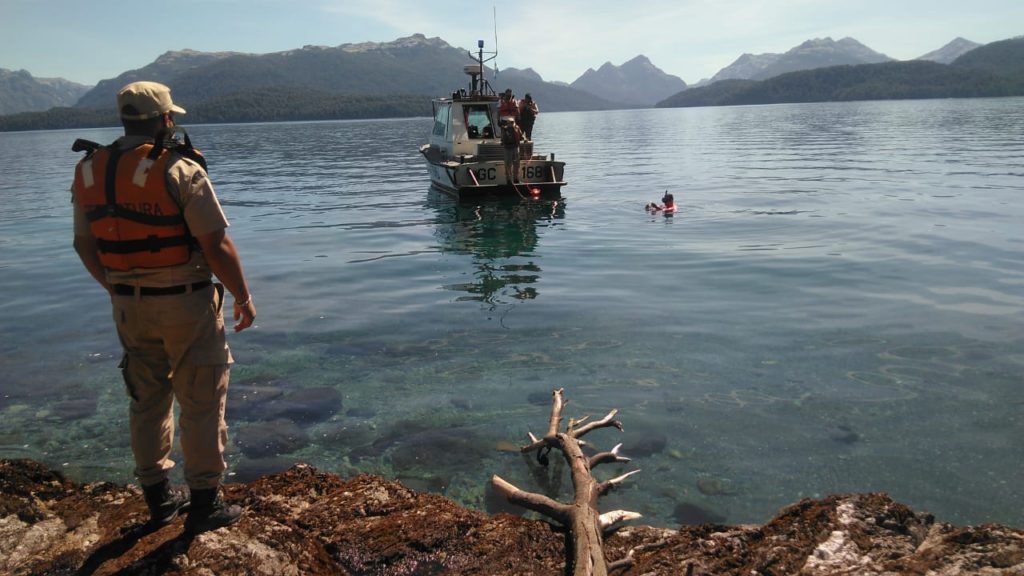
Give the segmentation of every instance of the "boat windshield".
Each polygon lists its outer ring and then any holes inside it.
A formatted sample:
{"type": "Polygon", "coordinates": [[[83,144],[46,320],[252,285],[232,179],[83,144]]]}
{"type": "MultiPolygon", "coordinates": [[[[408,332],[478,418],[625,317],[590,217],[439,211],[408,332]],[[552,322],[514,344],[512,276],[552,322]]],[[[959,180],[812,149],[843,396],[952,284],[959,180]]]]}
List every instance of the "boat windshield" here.
{"type": "Polygon", "coordinates": [[[451,108],[450,104],[440,104],[434,103],[434,127],[432,133],[438,136],[444,136],[446,132],[449,116],[450,108],[451,108]]]}
{"type": "Polygon", "coordinates": [[[466,124],[469,137],[475,139],[490,138],[494,138],[494,128],[491,121],[491,117],[488,105],[484,104],[478,105],[468,105],[464,107],[466,124]]]}

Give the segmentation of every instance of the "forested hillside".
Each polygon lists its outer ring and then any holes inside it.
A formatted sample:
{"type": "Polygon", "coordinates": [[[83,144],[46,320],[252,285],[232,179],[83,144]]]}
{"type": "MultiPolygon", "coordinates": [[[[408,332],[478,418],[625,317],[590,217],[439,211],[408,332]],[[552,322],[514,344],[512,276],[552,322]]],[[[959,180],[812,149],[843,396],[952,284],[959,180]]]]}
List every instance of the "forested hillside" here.
{"type": "MultiPolygon", "coordinates": [[[[165,53],[151,64],[103,81],[82,97],[74,107],[56,107],[46,111],[0,116],[0,131],[115,126],[119,125],[115,109],[115,92],[126,83],[141,79],[156,80],[171,85],[175,101],[189,110],[182,123],[349,119],[353,118],[427,116],[431,113],[429,100],[467,86],[468,78],[462,69],[472,61],[465,50],[450,46],[442,40],[418,34],[386,43],[345,44],[337,47],[309,47],[271,54],[203,53],[188,50],[165,53]]],[[[685,90],[657,104],[661,107],[882,99],[1024,96],[1024,37],[987,44],[966,53],[948,65],[927,61],[914,61],[835,66],[787,73],[764,80],[727,80],[685,90]]],[[[627,106],[563,84],[547,82],[533,71],[510,69],[499,72],[485,71],[497,90],[512,89],[519,97],[530,92],[543,112],[610,109],[627,106]]],[[[790,52],[833,53],[835,43],[806,43],[790,52]]]]}
{"type": "MultiPolygon", "coordinates": [[[[463,68],[473,62],[465,50],[452,47],[440,39],[418,34],[386,43],[347,44],[336,47],[308,46],[300,49],[270,54],[167,52],[147,66],[99,83],[72,108],[61,108],[43,112],[0,117],[0,130],[17,130],[111,126],[118,125],[115,107],[116,91],[126,83],[142,79],[161,81],[171,87],[175,101],[189,111],[181,122],[186,123],[347,119],[375,117],[430,116],[430,98],[448,95],[458,88],[467,88],[469,79],[463,68]]],[[[496,75],[492,69],[485,72],[498,91],[509,87],[520,97],[529,91],[540,104],[542,111],[610,109],[617,104],[573,88],[546,82],[532,71],[507,70],[496,75]]]]}
{"type": "Polygon", "coordinates": [[[0,67],[0,115],[29,111],[41,111],[57,106],[72,106],[90,87],[58,78],[35,78],[26,70],[11,71],[0,67]]]}
{"type": "Polygon", "coordinates": [[[1024,36],[992,43],[982,46],[964,54],[952,62],[952,66],[984,70],[999,75],[1021,80],[1024,75],[1024,36]]]}
{"type": "MultiPolygon", "coordinates": [[[[189,107],[186,114],[177,120],[183,125],[209,123],[324,120],[426,116],[431,114],[430,98],[423,96],[404,95],[375,96],[329,93],[304,89],[272,87],[224,96],[220,96],[189,107]]],[[[114,108],[70,108],[64,107],[42,112],[24,113],[0,117],[0,131],[121,126],[114,108]]]]}
{"type": "Polygon", "coordinates": [[[658,107],[675,107],[891,99],[994,97],[1024,95],[1024,37],[986,45],[965,54],[949,65],[926,61],[889,62],[876,64],[838,66],[788,73],[761,81],[725,81],[681,92],[659,103],[658,107]]]}

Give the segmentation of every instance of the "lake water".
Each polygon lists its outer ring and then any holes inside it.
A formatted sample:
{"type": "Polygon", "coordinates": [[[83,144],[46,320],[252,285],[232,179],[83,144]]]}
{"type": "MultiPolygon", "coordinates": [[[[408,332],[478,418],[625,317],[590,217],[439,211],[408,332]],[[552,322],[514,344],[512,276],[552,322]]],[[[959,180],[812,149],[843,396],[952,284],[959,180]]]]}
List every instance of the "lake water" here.
{"type": "MultiPolygon", "coordinates": [[[[257,327],[228,337],[235,355],[229,409],[231,480],[245,480],[300,460],[337,473],[375,472],[485,510],[485,485],[495,472],[527,490],[558,492],[558,480],[507,448],[545,431],[551,389],[566,388],[566,417],[600,416],[617,407],[625,431],[600,430],[587,437],[599,449],[621,442],[632,463],[596,469],[602,479],[636,468],[643,471],[601,502],[604,510],[624,507],[644,513],[643,523],[670,527],[690,519],[679,506],[728,523],[763,522],[789,502],[830,493],[880,491],[950,523],[1024,522],[1024,98],[850,103],[542,114],[535,130],[538,151],[568,162],[561,201],[489,201],[463,206],[431,191],[418,147],[430,128],[430,119],[189,127],[192,139],[206,154],[258,305],[257,327]],[[644,203],[659,200],[667,188],[681,208],[672,218],[645,213],[644,203]]],[[[76,136],[110,142],[117,130],[0,133],[0,457],[34,457],[80,480],[131,481],[125,397],[116,364],[120,354],[105,298],[72,251],[68,186],[77,156],[68,149],[76,136]]]]}

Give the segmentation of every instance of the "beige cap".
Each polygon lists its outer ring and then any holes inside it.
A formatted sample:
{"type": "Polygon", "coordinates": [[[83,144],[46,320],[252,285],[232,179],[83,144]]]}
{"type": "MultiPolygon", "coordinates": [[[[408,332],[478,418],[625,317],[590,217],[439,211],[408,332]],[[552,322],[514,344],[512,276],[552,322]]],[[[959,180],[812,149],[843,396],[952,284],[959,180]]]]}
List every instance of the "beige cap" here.
{"type": "Polygon", "coordinates": [[[172,101],[169,87],[160,83],[149,81],[140,81],[131,83],[125,86],[118,92],[117,101],[121,118],[129,120],[143,120],[153,118],[171,112],[182,114],[187,113],[184,109],[176,105],[172,101]]]}

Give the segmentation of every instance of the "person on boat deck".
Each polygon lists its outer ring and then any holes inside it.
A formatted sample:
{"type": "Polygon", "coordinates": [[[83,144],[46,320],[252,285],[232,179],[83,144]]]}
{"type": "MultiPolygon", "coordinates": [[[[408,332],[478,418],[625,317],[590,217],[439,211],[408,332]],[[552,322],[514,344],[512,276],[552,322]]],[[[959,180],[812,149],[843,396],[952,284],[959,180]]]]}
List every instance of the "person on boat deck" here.
{"type": "Polygon", "coordinates": [[[499,114],[499,118],[503,119],[507,119],[511,118],[517,122],[519,121],[519,108],[517,102],[511,89],[507,89],[500,95],[499,114]]]}
{"type": "Polygon", "coordinates": [[[504,165],[510,182],[515,183],[519,182],[518,177],[520,169],[520,144],[523,137],[523,133],[514,120],[509,119],[504,121],[501,125],[502,131],[501,141],[504,151],[504,165]]]}
{"type": "Polygon", "coordinates": [[[662,199],[662,205],[652,202],[648,203],[645,208],[647,211],[654,212],[664,211],[667,213],[676,212],[676,206],[674,202],[674,196],[667,191],[666,192],[662,199]]]}
{"type": "Polygon", "coordinates": [[[531,141],[533,128],[536,118],[539,113],[539,107],[532,98],[531,94],[527,93],[524,98],[519,104],[519,120],[526,140],[531,141]]]}

